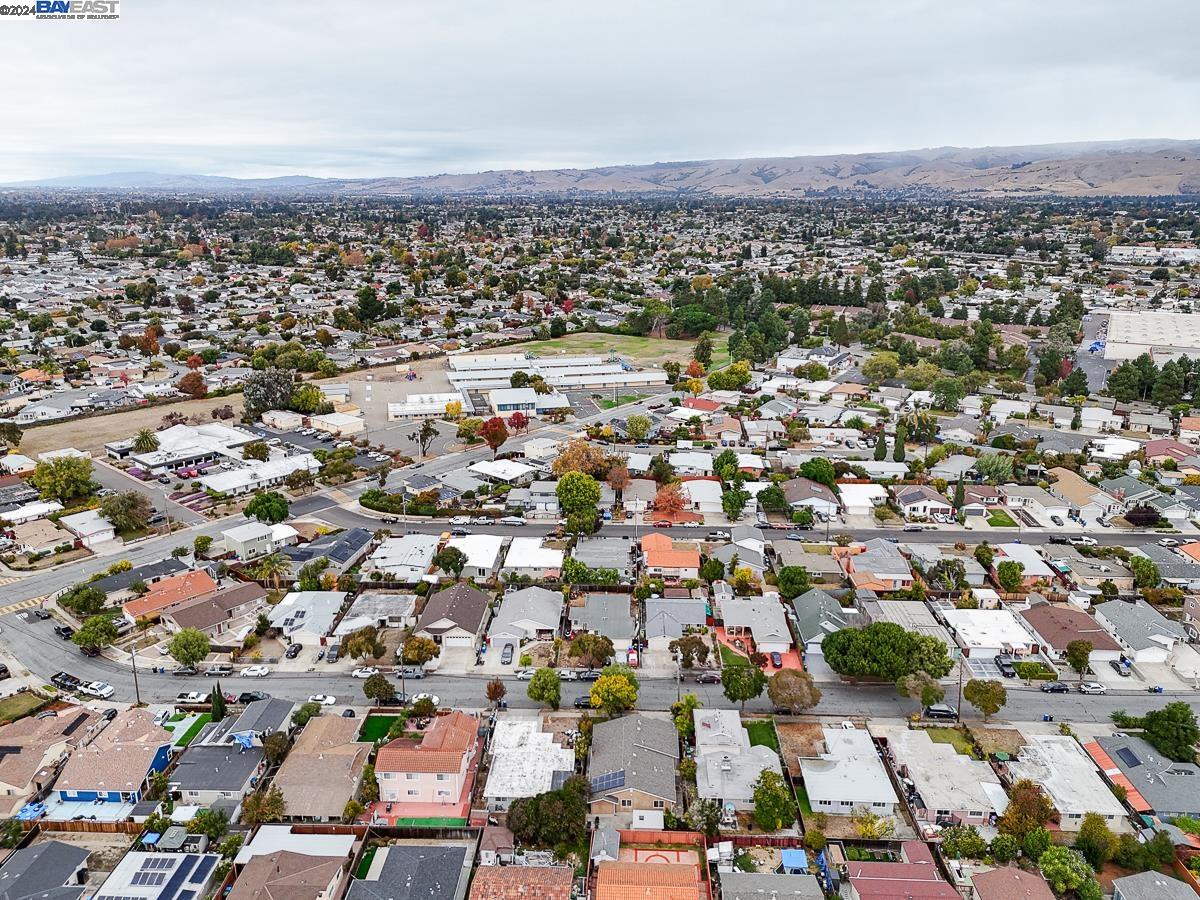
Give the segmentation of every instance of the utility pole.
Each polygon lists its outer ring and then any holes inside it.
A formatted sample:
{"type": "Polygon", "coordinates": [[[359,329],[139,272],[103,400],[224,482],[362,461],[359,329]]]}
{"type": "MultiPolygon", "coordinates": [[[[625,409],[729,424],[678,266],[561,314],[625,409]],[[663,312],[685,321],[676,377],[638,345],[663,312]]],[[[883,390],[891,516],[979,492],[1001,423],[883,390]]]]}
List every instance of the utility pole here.
{"type": "Polygon", "coordinates": [[[958,682],[958,701],[956,707],[956,722],[961,725],[961,716],[963,697],[963,676],[964,678],[963,668],[965,664],[965,657],[960,653],[958,664],[959,673],[958,682]]]}
{"type": "Polygon", "coordinates": [[[137,640],[135,639],[130,649],[131,659],[131,667],[134,681],[136,705],[141,706],[140,691],[136,661],[137,640]]]}

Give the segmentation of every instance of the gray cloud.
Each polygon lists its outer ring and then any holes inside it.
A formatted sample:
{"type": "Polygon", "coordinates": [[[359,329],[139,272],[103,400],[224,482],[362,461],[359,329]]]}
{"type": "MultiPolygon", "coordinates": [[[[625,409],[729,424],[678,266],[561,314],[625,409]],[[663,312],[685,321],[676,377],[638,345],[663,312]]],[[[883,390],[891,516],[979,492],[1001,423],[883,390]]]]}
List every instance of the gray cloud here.
{"type": "Polygon", "coordinates": [[[20,72],[22,89],[7,93],[0,142],[0,180],[139,169],[258,176],[300,172],[328,176],[404,175],[489,169],[601,165],[662,160],[1150,137],[1192,138],[1200,109],[1200,71],[1189,56],[1189,39],[1200,30],[1200,8],[1187,0],[1160,0],[1149,13],[1112,0],[1012,0],[1000,6],[944,0],[852,0],[836,3],[694,0],[589,3],[543,0],[359,3],[124,0],[119,22],[0,22],[0,42],[9,72],[20,72]]]}

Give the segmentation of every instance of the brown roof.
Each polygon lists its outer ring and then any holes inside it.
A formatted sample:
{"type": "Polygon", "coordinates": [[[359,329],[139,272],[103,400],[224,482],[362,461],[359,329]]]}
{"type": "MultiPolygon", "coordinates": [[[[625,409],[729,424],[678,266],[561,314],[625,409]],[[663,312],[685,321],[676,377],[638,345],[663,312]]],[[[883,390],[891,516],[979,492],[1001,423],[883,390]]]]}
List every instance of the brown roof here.
{"type": "Polygon", "coordinates": [[[1055,900],[1055,896],[1046,881],[1040,876],[1012,866],[1006,866],[973,876],[972,880],[975,887],[979,900],[1055,900]]]}
{"type": "Polygon", "coordinates": [[[318,900],[335,880],[346,863],[346,858],[313,856],[282,850],[253,857],[244,867],[232,887],[227,900],[318,900]]]}
{"type": "Polygon", "coordinates": [[[193,628],[204,630],[213,627],[229,618],[231,612],[239,607],[266,599],[267,591],[261,585],[251,582],[226,589],[185,603],[171,610],[168,616],[181,628],[193,628]]]}
{"type": "Polygon", "coordinates": [[[1036,603],[1020,614],[1049,645],[1060,652],[1065,650],[1070,642],[1077,639],[1091,641],[1094,650],[1111,651],[1120,651],[1121,647],[1105,629],[1084,611],[1072,606],[1036,603]]]}
{"type": "Polygon", "coordinates": [[[596,900],[696,900],[700,895],[699,871],[695,866],[678,864],[660,864],[605,861],[599,864],[596,882],[596,900]]]}
{"type": "Polygon", "coordinates": [[[448,619],[470,633],[479,634],[482,629],[483,619],[489,604],[489,598],[485,593],[467,584],[459,582],[430,596],[416,625],[416,632],[426,630],[429,625],[443,619],[448,619]]]}
{"type": "Polygon", "coordinates": [[[79,707],[58,710],[57,716],[40,719],[30,716],[0,728],[0,782],[20,789],[29,785],[46,762],[46,754],[54,745],[77,746],[90,732],[90,727],[98,721],[100,715],[79,707]]]}
{"type": "Polygon", "coordinates": [[[405,772],[459,772],[462,766],[463,756],[473,748],[477,737],[478,720],[458,710],[449,715],[436,718],[418,745],[414,746],[413,742],[398,738],[379,749],[376,762],[376,771],[405,772]]]}
{"type": "Polygon", "coordinates": [[[333,716],[319,716],[309,720],[275,776],[274,783],[284,794],[288,817],[340,818],[346,804],[355,795],[373,744],[357,741],[360,720],[333,716]]]}
{"type": "Polygon", "coordinates": [[[566,866],[545,867],[521,866],[485,866],[477,869],[470,893],[470,900],[570,900],[573,878],[573,870],[566,866]]]}
{"type": "Polygon", "coordinates": [[[133,619],[156,613],[195,598],[217,591],[218,586],[205,569],[181,572],[158,581],[143,597],[128,601],[123,606],[124,611],[133,619]]]}
{"type": "Polygon", "coordinates": [[[56,790],[137,791],[141,786],[159,749],[174,740],[172,733],[153,722],[154,716],[148,709],[133,708],[121,713],[87,746],[73,752],[55,785],[56,790]]]}

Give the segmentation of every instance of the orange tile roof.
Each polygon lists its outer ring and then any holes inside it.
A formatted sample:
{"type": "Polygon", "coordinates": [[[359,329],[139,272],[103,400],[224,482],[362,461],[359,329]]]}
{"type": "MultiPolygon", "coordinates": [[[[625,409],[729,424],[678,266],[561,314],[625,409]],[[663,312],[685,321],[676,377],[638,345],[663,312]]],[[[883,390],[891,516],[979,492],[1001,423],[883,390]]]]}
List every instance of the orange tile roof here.
{"type": "Polygon", "coordinates": [[[642,546],[648,566],[660,568],[698,568],[700,564],[700,555],[698,549],[693,546],[683,549],[676,549],[672,540],[669,536],[662,534],[649,534],[642,539],[642,546]]]}
{"type": "Polygon", "coordinates": [[[218,586],[205,569],[183,572],[167,577],[156,583],[145,596],[123,603],[123,608],[127,615],[135,619],[160,612],[177,604],[217,591],[218,586]]]}
{"type": "Polygon", "coordinates": [[[464,755],[471,751],[477,736],[478,720],[457,710],[449,715],[437,718],[426,732],[420,744],[415,747],[411,740],[397,739],[381,747],[377,755],[375,771],[400,772],[439,773],[460,772],[464,755]]]}
{"type": "Polygon", "coordinates": [[[686,865],[606,861],[599,864],[596,882],[596,900],[697,900],[701,892],[699,874],[696,866],[686,865]]]}
{"type": "Polygon", "coordinates": [[[481,866],[476,871],[470,894],[470,900],[569,900],[573,881],[573,870],[567,866],[544,867],[522,866],[481,866]]]}
{"type": "Polygon", "coordinates": [[[1200,542],[1190,542],[1179,547],[1178,549],[1192,559],[1200,562],[1200,542]]]}
{"type": "Polygon", "coordinates": [[[1151,812],[1151,806],[1116,765],[1104,749],[1096,742],[1091,742],[1084,745],[1085,750],[1104,774],[1113,784],[1121,786],[1126,792],[1126,801],[1138,812],[1151,812]]]}

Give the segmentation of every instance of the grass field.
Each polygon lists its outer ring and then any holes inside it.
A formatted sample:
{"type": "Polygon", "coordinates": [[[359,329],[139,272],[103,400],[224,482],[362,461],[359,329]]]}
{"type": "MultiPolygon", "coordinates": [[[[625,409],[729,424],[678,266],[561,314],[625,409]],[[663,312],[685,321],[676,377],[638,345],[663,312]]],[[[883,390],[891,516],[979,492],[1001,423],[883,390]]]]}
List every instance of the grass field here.
{"type": "Polygon", "coordinates": [[[973,756],[973,745],[971,739],[963,732],[957,729],[946,727],[924,729],[932,742],[951,744],[958,753],[969,756],[973,756]]]}
{"type": "Polygon", "coordinates": [[[31,692],[18,693],[0,700],[0,721],[7,722],[13,721],[28,715],[42,706],[46,701],[41,697],[31,692]]]}
{"type": "Polygon", "coordinates": [[[202,713],[192,724],[176,744],[180,747],[188,747],[199,733],[203,727],[211,721],[211,714],[207,713],[202,713]]]}
{"type": "Polygon", "coordinates": [[[767,746],[779,753],[780,748],[772,720],[766,719],[745,723],[745,727],[748,733],[751,746],[767,746]]]}
{"type": "Polygon", "coordinates": [[[608,399],[600,401],[599,405],[604,409],[613,409],[619,406],[630,404],[646,398],[647,395],[636,394],[638,395],[625,395],[619,396],[616,400],[608,399]]]}
{"type": "MultiPolygon", "coordinates": [[[[594,355],[605,355],[612,349],[635,364],[646,366],[672,360],[686,364],[690,357],[695,340],[674,340],[636,336],[599,333],[580,332],[544,341],[533,341],[503,348],[505,352],[518,352],[528,350],[543,355],[555,353],[594,355]]],[[[711,367],[716,369],[730,362],[727,347],[728,334],[713,334],[714,351],[711,367]]]]}
{"type": "Polygon", "coordinates": [[[397,716],[389,716],[371,715],[366,718],[359,735],[359,740],[374,742],[386,736],[397,716]]]}
{"type": "Polygon", "coordinates": [[[988,517],[987,521],[990,526],[995,527],[1016,527],[1017,523],[1003,510],[996,509],[988,517]]]}
{"type": "Polygon", "coordinates": [[[361,880],[365,879],[370,869],[371,864],[377,851],[377,847],[372,845],[367,847],[360,861],[360,863],[355,873],[355,877],[361,880]]]}
{"type": "Polygon", "coordinates": [[[812,816],[813,812],[810,801],[804,786],[799,783],[794,786],[796,796],[801,813],[808,816],[812,816]]]}
{"type": "Polygon", "coordinates": [[[726,645],[722,643],[720,647],[722,662],[722,666],[742,666],[749,665],[748,658],[737,653],[726,645]]]}

